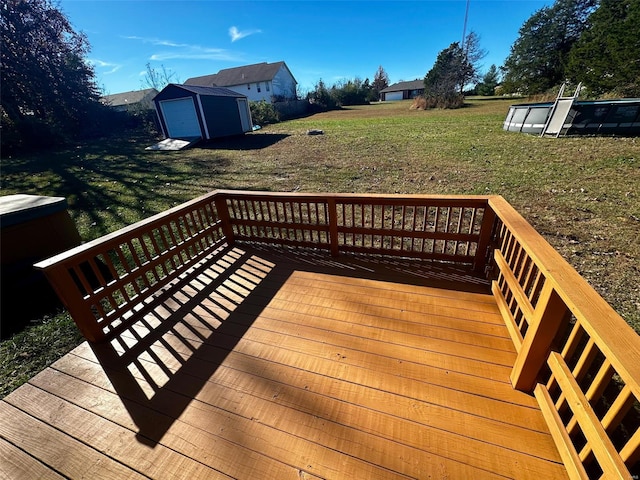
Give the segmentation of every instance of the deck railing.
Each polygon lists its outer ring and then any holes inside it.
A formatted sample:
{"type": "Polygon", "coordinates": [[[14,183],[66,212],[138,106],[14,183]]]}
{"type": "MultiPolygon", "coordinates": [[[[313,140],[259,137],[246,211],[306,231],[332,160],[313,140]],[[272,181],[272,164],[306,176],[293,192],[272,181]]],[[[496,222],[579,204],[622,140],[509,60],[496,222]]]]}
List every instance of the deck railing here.
{"type": "Polygon", "coordinates": [[[244,192],[221,191],[217,194],[223,203],[227,222],[232,228],[228,235],[232,240],[272,243],[283,245],[310,247],[328,250],[334,255],[344,252],[398,256],[448,261],[473,265],[480,269],[484,268],[492,218],[484,218],[488,196],[397,196],[342,194],[293,194],[260,192],[248,194],[244,192]]]}
{"type": "Polygon", "coordinates": [[[226,242],[221,222],[217,214],[214,195],[208,195],[189,202],[53,257],[36,265],[43,270],[53,287],[84,336],[91,341],[100,341],[106,338],[109,334],[144,310],[154,294],[182,276],[226,242]]]}
{"type": "Polygon", "coordinates": [[[92,341],[100,341],[141,312],[154,293],[178,279],[219,248],[239,241],[324,249],[337,256],[341,251],[448,261],[474,266],[479,272],[485,268],[493,216],[487,213],[487,197],[403,196],[331,194],[298,194],[228,191],[216,191],[39,263],[37,267],[42,269],[86,338],[92,341]]]}
{"type": "Polygon", "coordinates": [[[534,392],[571,478],[632,478],[629,469],[640,460],[640,429],[638,423],[640,408],[640,337],[536,231],[501,196],[489,199],[489,206],[497,217],[493,238],[497,246],[494,256],[499,274],[492,289],[518,352],[511,376],[513,386],[521,390],[534,392]]]}
{"type": "Polygon", "coordinates": [[[39,263],[84,335],[91,341],[101,341],[153,307],[153,294],[187,278],[217,252],[240,241],[322,249],[336,255],[343,253],[387,255],[467,264],[480,274],[497,271],[492,289],[518,353],[511,377],[514,387],[535,394],[569,472],[573,478],[631,478],[629,470],[640,458],[640,429],[637,424],[640,394],[640,338],[624,321],[534,229],[500,196],[451,196],[270,193],[263,192],[216,191],[39,263]]]}

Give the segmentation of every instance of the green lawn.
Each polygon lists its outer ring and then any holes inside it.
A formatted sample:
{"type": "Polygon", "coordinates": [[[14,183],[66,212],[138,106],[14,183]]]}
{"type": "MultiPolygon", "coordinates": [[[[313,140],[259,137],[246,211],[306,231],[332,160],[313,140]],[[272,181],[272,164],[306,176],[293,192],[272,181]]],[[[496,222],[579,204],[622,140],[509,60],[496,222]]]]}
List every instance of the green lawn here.
{"type": "MultiPolygon", "coordinates": [[[[466,108],[450,111],[411,111],[409,102],[383,103],[324,113],[269,126],[246,136],[212,143],[181,152],[148,152],[143,149],[155,141],[141,132],[131,132],[125,137],[94,141],[46,153],[2,159],[1,194],[26,193],[66,197],[83,240],[93,239],[216,188],[311,192],[324,191],[347,192],[481,194],[500,194],[513,204],[636,330],[640,332],[640,138],[591,137],[543,138],[502,131],[502,123],[512,100],[470,100],[466,108]],[[308,129],[322,129],[325,135],[307,136],[308,129]]],[[[35,329],[0,344],[1,396],[32,375],[50,361],[37,354],[33,343],[41,341],[54,359],[79,341],[69,330],[67,314],[61,313],[43,322],[49,333],[39,335],[35,329]],[[27,364],[18,376],[12,358],[27,364]]]]}

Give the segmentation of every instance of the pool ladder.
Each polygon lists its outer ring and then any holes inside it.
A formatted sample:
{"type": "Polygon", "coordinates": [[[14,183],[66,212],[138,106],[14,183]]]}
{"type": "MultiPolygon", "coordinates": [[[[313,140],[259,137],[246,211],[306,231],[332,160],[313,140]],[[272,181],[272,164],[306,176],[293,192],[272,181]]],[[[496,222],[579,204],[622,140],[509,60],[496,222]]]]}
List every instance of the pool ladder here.
{"type": "Polygon", "coordinates": [[[546,136],[552,136],[559,137],[561,133],[566,133],[569,127],[564,128],[568,118],[570,123],[576,115],[576,111],[572,109],[574,103],[577,99],[582,85],[580,82],[572,96],[563,96],[565,91],[566,83],[563,83],[540,135],[541,137],[546,136]]]}

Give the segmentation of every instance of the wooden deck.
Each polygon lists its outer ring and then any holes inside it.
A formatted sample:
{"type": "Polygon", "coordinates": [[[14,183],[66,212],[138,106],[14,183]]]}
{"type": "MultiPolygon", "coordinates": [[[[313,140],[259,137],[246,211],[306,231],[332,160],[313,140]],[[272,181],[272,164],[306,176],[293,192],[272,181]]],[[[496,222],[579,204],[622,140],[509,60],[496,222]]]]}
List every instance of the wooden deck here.
{"type": "Polygon", "coordinates": [[[535,397],[513,389],[509,379],[517,353],[488,284],[463,271],[446,269],[430,263],[345,256],[334,258],[317,254],[238,246],[222,249],[165,288],[152,305],[152,312],[105,344],[84,343],[0,402],[0,477],[15,479],[51,478],[324,479],[422,478],[453,479],[513,478],[538,480],[566,478],[566,471],[535,397]]]}

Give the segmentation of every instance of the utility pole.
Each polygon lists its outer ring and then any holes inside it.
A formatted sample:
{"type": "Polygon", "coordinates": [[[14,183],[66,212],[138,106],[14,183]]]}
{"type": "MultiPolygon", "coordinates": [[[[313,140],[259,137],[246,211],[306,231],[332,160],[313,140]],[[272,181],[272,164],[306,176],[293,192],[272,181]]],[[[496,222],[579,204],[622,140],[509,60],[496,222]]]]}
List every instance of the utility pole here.
{"type": "Polygon", "coordinates": [[[463,31],[462,38],[461,47],[464,51],[466,35],[467,23],[468,19],[469,7],[470,0],[467,0],[463,26],[463,31]]]}
{"type": "MultiPolygon", "coordinates": [[[[463,32],[462,37],[461,48],[464,54],[465,62],[466,64],[467,59],[467,55],[468,53],[465,45],[466,35],[467,23],[468,19],[469,7],[470,0],[467,0],[463,26],[463,32]]],[[[462,95],[464,90],[464,84],[460,86],[460,94],[462,95]]]]}

